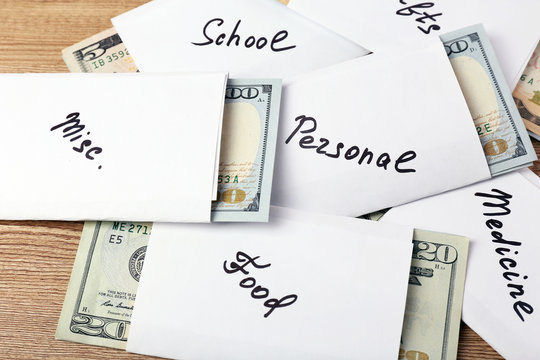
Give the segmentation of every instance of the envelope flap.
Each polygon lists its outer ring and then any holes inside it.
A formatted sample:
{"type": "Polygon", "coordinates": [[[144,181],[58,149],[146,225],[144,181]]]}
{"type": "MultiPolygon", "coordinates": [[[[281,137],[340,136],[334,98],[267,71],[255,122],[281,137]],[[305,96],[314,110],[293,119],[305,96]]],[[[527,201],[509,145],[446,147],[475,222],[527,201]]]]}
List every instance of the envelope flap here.
{"type": "Polygon", "coordinates": [[[205,71],[211,70],[228,71],[231,77],[258,77],[281,78],[367,54],[366,50],[357,45],[297,14],[274,0],[213,0],[202,2],[194,0],[171,1],[167,0],[155,0],[111,20],[133,56],[137,65],[141,71],[205,71]]]}
{"type": "Polygon", "coordinates": [[[423,40],[430,37],[435,37],[477,23],[483,23],[492,41],[500,61],[505,76],[511,87],[515,86],[515,79],[524,62],[528,61],[529,50],[537,43],[540,25],[535,18],[540,9],[538,2],[526,0],[511,1],[501,0],[494,1],[482,0],[473,1],[461,0],[445,0],[433,2],[389,1],[377,2],[340,0],[330,2],[322,0],[291,0],[289,7],[302,14],[375,52],[393,47],[397,44],[423,40]]]}

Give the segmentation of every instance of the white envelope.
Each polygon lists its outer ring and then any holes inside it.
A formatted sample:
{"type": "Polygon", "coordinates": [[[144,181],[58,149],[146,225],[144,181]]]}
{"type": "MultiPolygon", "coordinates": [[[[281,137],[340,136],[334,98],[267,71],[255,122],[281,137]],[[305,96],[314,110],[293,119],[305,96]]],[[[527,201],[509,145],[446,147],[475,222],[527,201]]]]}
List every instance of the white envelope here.
{"type": "Polygon", "coordinates": [[[537,18],[540,11],[540,3],[535,0],[441,0],[429,2],[406,0],[383,1],[349,0],[290,0],[289,7],[325,26],[375,52],[406,42],[434,37],[474,24],[483,23],[495,50],[504,74],[511,88],[515,87],[522,66],[529,58],[540,36],[540,23],[537,18]]]}
{"type": "MultiPolygon", "coordinates": [[[[464,321],[506,359],[535,360],[540,359],[540,344],[537,339],[540,329],[540,268],[538,260],[540,245],[537,225],[538,219],[537,207],[540,202],[540,189],[519,173],[515,172],[458,190],[391,209],[383,218],[382,222],[413,225],[418,228],[460,234],[470,238],[470,246],[462,315],[464,321]]],[[[528,176],[537,176],[528,171],[528,176]]]]}
{"type": "Polygon", "coordinates": [[[472,119],[442,44],[434,38],[420,48],[400,49],[390,52],[381,52],[284,81],[272,197],[272,203],[276,205],[346,216],[356,216],[407,202],[470,184],[490,177],[490,172],[472,119]],[[335,158],[340,146],[339,157],[335,158]]]}
{"type": "Polygon", "coordinates": [[[529,169],[528,168],[526,169],[522,169],[518,171],[520,174],[528,180],[535,186],[540,189],[540,178],[533,172],[529,169]]]}
{"type": "Polygon", "coordinates": [[[227,71],[231,77],[282,78],[368,54],[368,52],[360,46],[309,20],[288,9],[275,0],[154,0],[111,20],[132,55],[139,69],[145,72],[182,71],[227,71]]]}
{"type": "Polygon", "coordinates": [[[222,73],[203,74],[0,74],[2,104],[0,114],[2,120],[0,162],[5,170],[0,178],[0,219],[107,220],[210,222],[211,201],[217,179],[220,132],[227,74],[222,73]]]}
{"type": "Polygon", "coordinates": [[[223,223],[187,225],[154,223],[134,308],[127,344],[127,351],[186,360],[196,359],[395,359],[398,354],[412,250],[412,228],[390,226],[358,219],[309,214],[282,208],[271,208],[270,223],[247,224],[223,223]]]}

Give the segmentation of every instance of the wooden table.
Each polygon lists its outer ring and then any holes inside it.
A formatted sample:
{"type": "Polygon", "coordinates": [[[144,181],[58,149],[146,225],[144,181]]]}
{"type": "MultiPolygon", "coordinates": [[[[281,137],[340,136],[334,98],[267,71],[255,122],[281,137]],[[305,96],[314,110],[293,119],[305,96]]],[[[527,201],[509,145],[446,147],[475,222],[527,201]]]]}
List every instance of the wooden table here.
{"type": "MultiPolygon", "coordinates": [[[[0,359],[79,359],[102,359],[106,358],[135,359],[144,357],[117,350],[54,340],[54,334],[66,291],[82,228],[83,222],[17,221],[0,221],[0,359]]],[[[61,57],[61,50],[96,33],[111,27],[110,18],[146,2],[145,0],[3,0],[0,15],[0,72],[69,72],[61,57]]],[[[462,324],[458,359],[502,359],[498,354],[467,326],[462,324]]],[[[536,152],[540,155],[540,143],[534,141],[536,152]]],[[[540,175],[540,163],[536,161],[534,169],[540,175]]]]}

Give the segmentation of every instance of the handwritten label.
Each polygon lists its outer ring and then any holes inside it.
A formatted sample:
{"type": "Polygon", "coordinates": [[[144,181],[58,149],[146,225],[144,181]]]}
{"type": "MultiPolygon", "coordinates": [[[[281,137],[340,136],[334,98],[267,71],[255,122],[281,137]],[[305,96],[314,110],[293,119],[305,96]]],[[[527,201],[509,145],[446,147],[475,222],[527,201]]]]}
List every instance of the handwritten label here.
{"type": "Polygon", "coordinates": [[[288,31],[284,30],[278,31],[272,38],[270,42],[265,36],[258,37],[258,38],[252,35],[246,37],[245,40],[237,33],[242,20],[238,20],[235,26],[230,34],[222,33],[218,34],[215,38],[211,35],[217,28],[222,26],[226,22],[220,18],[215,18],[208,21],[203,28],[203,35],[207,40],[203,42],[192,42],[193,45],[200,46],[205,46],[213,44],[219,46],[224,44],[228,47],[232,45],[239,46],[242,44],[245,48],[249,48],[254,47],[260,50],[267,46],[270,43],[270,49],[275,52],[279,52],[293,49],[297,46],[295,45],[286,46],[279,44],[286,40],[288,36],[288,31]]]}
{"type": "Polygon", "coordinates": [[[433,7],[435,4],[431,2],[426,2],[418,3],[411,5],[404,0],[400,0],[399,3],[407,6],[396,11],[396,14],[402,16],[416,16],[415,21],[425,25],[419,26],[418,24],[417,28],[425,34],[430,34],[431,31],[437,31],[441,29],[439,25],[433,24],[431,22],[437,22],[437,17],[442,15],[442,13],[437,13],[431,14],[422,10],[433,7]]]}
{"type": "MultiPolygon", "coordinates": [[[[54,131],[62,128],[63,138],[67,138],[71,142],[77,141],[83,137],[83,130],[85,129],[85,125],[81,124],[79,117],[81,113],[75,112],[70,114],[66,117],[67,121],[61,123],[54,126],[50,128],[50,131],[54,131]]],[[[96,155],[102,153],[102,148],[97,146],[91,147],[93,141],[86,139],[81,141],[79,145],[72,148],[75,152],[84,153],[86,159],[90,160],[94,160],[96,155]]],[[[100,169],[103,167],[99,164],[98,169],[100,169]]],[[[89,130],[86,135],[90,135],[89,130]]]]}
{"type": "MultiPolygon", "coordinates": [[[[498,264],[505,270],[502,275],[505,280],[508,281],[507,287],[512,289],[509,293],[513,300],[517,300],[517,298],[525,295],[524,285],[516,283],[521,275],[517,271],[518,262],[511,255],[513,249],[513,255],[519,255],[518,249],[523,243],[513,240],[507,240],[501,231],[494,230],[491,233],[493,243],[501,245],[494,250],[501,257],[498,264]]],[[[475,196],[486,198],[493,202],[485,201],[483,205],[491,210],[482,214],[489,218],[485,224],[490,230],[503,228],[503,222],[495,217],[503,217],[508,215],[512,212],[508,207],[510,203],[509,200],[513,196],[498,189],[492,189],[491,194],[476,192],[475,196]]],[[[522,311],[528,315],[532,314],[534,310],[531,305],[523,301],[515,301],[513,305],[513,309],[521,321],[525,321],[522,311]]],[[[523,274],[522,279],[527,280],[528,276],[523,274]]]]}
{"type": "MultiPolygon", "coordinates": [[[[270,267],[272,264],[266,264],[262,265],[257,263],[256,261],[260,256],[251,257],[242,251],[238,251],[236,255],[236,262],[232,261],[228,266],[226,261],[224,261],[223,268],[227,274],[233,274],[239,271],[245,275],[249,275],[250,273],[247,269],[250,264],[253,268],[252,271],[256,269],[264,269],[270,267]]],[[[251,289],[251,297],[254,299],[266,299],[269,295],[270,291],[266,288],[257,284],[255,277],[247,277],[239,282],[239,286],[246,289],[251,289]]],[[[269,309],[264,315],[266,319],[275,309],[289,306],[296,302],[298,296],[295,294],[290,294],[279,299],[275,298],[270,298],[262,304],[269,309]]]]}
{"type": "MultiPolygon", "coordinates": [[[[322,137],[318,140],[319,144],[315,144],[315,138],[311,135],[307,135],[300,138],[298,144],[302,149],[316,149],[315,152],[326,156],[330,158],[340,158],[344,149],[343,158],[349,161],[358,159],[358,165],[367,164],[371,164],[376,155],[366,147],[362,152],[358,146],[353,145],[344,150],[346,147],[343,142],[339,142],[335,145],[331,145],[330,140],[322,137]],[[332,150],[327,150],[329,144],[332,150]]],[[[302,134],[314,133],[317,128],[317,121],[312,117],[308,117],[304,115],[300,115],[294,120],[298,122],[298,125],[284,142],[288,145],[298,132],[302,134]]],[[[394,164],[394,170],[399,173],[405,173],[416,172],[415,168],[402,168],[401,165],[416,158],[416,153],[413,151],[406,151],[398,157],[394,164]]],[[[392,160],[389,154],[385,152],[378,156],[375,162],[376,166],[388,170],[388,167],[392,160]]]]}

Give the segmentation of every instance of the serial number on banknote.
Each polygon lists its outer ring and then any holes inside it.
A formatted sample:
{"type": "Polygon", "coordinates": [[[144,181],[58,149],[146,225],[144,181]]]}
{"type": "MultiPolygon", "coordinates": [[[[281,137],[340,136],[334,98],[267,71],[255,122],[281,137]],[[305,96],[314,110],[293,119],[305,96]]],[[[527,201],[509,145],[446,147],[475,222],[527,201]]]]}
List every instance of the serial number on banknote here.
{"type": "Polygon", "coordinates": [[[113,53],[104,57],[91,62],[95,70],[105,66],[106,64],[118,61],[130,55],[127,49],[125,47],[124,50],[121,50],[113,53]]]}
{"type": "Polygon", "coordinates": [[[238,176],[239,175],[218,175],[218,184],[239,183],[238,176]]]}
{"type": "Polygon", "coordinates": [[[112,229],[112,230],[121,231],[125,232],[138,234],[149,235],[152,233],[147,225],[136,224],[129,222],[113,222],[112,229]]]}

